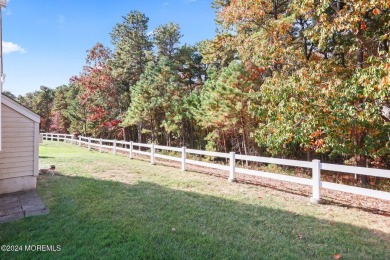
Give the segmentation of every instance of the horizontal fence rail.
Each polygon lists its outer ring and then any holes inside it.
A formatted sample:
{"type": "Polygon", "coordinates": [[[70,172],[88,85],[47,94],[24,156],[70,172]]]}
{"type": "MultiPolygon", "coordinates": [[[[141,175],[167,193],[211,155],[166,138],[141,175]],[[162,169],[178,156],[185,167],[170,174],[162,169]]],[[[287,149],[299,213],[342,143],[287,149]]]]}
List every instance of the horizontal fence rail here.
{"type": "Polygon", "coordinates": [[[318,160],[314,160],[310,162],[304,161],[274,158],[242,155],[233,152],[227,153],[216,152],[174,147],[158,145],[115,140],[98,139],[94,138],[80,136],[76,137],[68,134],[42,133],[42,139],[52,141],[62,141],[81,146],[82,145],[86,146],[90,150],[94,148],[102,152],[102,149],[111,149],[114,156],[118,150],[129,154],[129,158],[133,158],[134,154],[138,154],[150,157],[150,163],[155,165],[155,158],[159,158],[174,161],[181,162],[181,170],[186,171],[187,164],[211,168],[229,172],[228,180],[232,182],[236,180],[236,173],[249,175],[312,186],[312,194],[311,201],[316,203],[320,201],[322,188],[351,193],[390,201],[390,192],[381,191],[358,187],[321,181],[321,170],[331,171],[352,174],[358,174],[386,178],[390,178],[390,170],[386,170],[322,163],[318,160]],[[280,165],[307,168],[312,170],[312,179],[298,177],[255,170],[236,167],[236,160],[280,165]],[[221,158],[225,161],[228,161],[228,165],[214,163],[191,159],[187,159],[187,155],[205,156],[221,158]],[[157,153],[156,150],[166,151],[166,154],[157,153]],[[176,153],[177,156],[168,155],[167,152],[176,153]]]}

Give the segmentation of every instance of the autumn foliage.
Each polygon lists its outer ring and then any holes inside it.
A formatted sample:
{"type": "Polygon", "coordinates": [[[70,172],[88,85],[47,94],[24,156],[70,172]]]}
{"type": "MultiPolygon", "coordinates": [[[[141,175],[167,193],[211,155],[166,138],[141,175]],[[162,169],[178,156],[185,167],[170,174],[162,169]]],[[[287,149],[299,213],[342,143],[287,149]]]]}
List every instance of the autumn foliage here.
{"type": "MultiPolygon", "coordinates": [[[[244,154],[268,155],[304,159],[320,158],[324,161],[351,162],[359,166],[390,168],[390,71],[389,48],[390,26],[390,2],[385,0],[371,1],[325,1],[303,0],[269,1],[265,0],[214,0],[218,30],[214,39],[201,42],[193,46],[180,44],[181,34],[179,25],[172,23],[159,26],[152,34],[148,33],[148,17],[137,11],[132,11],[111,32],[114,51],[98,43],[87,54],[86,65],[80,75],[73,77],[68,86],[53,91],[52,96],[45,90],[34,99],[49,103],[38,111],[44,118],[45,130],[74,131],[97,137],[106,137],[222,151],[234,151],[244,154]]],[[[30,96],[19,97],[28,103],[30,96]]]]}

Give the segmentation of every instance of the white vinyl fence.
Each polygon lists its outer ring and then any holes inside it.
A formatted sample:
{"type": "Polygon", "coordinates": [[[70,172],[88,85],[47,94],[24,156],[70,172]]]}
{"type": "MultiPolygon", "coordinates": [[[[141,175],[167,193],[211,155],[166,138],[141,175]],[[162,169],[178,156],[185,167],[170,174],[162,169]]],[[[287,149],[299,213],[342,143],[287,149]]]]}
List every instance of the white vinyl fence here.
{"type": "Polygon", "coordinates": [[[114,140],[99,139],[80,136],[76,139],[73,135],[46,133],[41,133],[43,140],[69,142],[79,146],[84,145],[90,150],[94,148],[102,152],[102,149],[110,149],[115,156],[117,151],[127,152],[132,160],[134,154],[138,154],[150,156],[150,163],[155,165],[155,158],[160,158],[174,161],[181,162],[181,169],[185,172],[187,164],[195,165],[222,170],[229,172],[229,176],[228,180],[231,182],[235,181],[237,173],[245,174],[306,185],[312,186],[312,194],[311,201],[316,203],[320,201],[321,197],[321,188],[329,189],[361,195],[390,201],[390,192],[381,191],[321,181],[321,170],[325,170],[353,174],[358,174],[386,178],[390,178],[390,170],[385,170],[369,168],[339,165],[335,164],[321,163],[320,160],[306,161],[293,160],[254,156],[240,155],[233,152],[228,153],[224,153],[190,149],[164,146],[152,144],[147,144],[114,140]],[[312,169],[312,179],[284,175],[236,167],[236,160],[248,161],[306,168],[312,169]],[[188,154],[208,156],[229,159],[229,166],[195,160],[186,159],[188,154]],[[173,151],[181,154],[181,157],[177,157],[156,153],[156,150],[167,151],[173,151]],[[142,151],[141,148],[146,148],[148,151],[142,151]]]}

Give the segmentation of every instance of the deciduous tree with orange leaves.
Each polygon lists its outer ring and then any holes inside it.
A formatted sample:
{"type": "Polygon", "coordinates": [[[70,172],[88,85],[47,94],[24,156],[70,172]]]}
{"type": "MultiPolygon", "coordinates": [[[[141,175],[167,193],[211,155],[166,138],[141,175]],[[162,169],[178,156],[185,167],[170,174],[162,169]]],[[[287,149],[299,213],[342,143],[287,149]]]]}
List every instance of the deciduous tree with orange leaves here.
{"type": "MultiPolygon", "coordinates": [[[[222,30],[230,34],[228,46],[236,46],[236,59],[245,62],[249,61],[258,66],[266,68],[266,73],[259,73],[258,77],[265,79],[257,94],[261,101],[256,113],[260,121],[256,134],[256,140],[259,146],[266,146],[273,155],[286,154],[293,156],[305,151],[355,158],[358,166],[367,166],[379,158],[389,161],[389,120],[388,112],[390,94],[389,71],[390,2],[385,0],[375,1],[329,1],[305,0],[268,1],[262,0],[233,0],[227,1],[215,0],[214,4],[222,30]]],[[[367,179],[362,176],[362,182],[366,183],[367,179]]]]}

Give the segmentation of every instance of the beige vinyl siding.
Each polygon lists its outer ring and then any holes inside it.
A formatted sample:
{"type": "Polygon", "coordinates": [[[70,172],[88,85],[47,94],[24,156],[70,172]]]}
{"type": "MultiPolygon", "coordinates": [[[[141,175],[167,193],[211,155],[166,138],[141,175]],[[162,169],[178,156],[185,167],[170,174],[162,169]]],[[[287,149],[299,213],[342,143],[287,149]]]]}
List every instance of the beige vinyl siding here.
{"type": "Polygon", "coordinates": [[[0,164],[3,160],[11,158],[24,157],[30,157],[31,155],[31,151],[26,151],[28,152],[17,152],[1,153],[0,151],[0,164]]]}
{"type": "Polygon", "coordinates": [[[7,106],[2,103],[2,150],[0,153],[0,180],[4,179],[15,178],[26,176],[33,176],[34,172],[34,121],[28,118],[7,106]]]}
{"type": "Polygon", "coordinates": [[[17,148],[33,146],[34,143],[33,140],[29,141],[25,141],[17,140],[17,142],[14,138],[14,140],[9,140],[11,141],[5,142],[3,140],[3,148],[17,148]]]}
{"type": "Polygon", "coordinates": [[[26,160],[26,161],[14,163],[1,163],[0,166],[0,170],[4,169],[5,170],[8,172],[16,172],[22,168],[25,169],[28,167],[33,166],[34,161],[30,158],[26,160]]]}
{"type": "MultiPolygon", "coordinates": [[[[3,128],[6,129],[17,129],[21,131],[22,132],[31,131],[31,129],[33,126],[33,122],[25,123],[17,123],[4,122],[4,124],[3,128]]],[[[9,119],[9,121],[11,120],[13,119],[9,119]]]]}
{"type": "Polygon", "coordinates": [[[2,179],[6,179],[20,177],[31,176],[34,174],[27,175],[26,173],[28,170],[29,172],[32,167],[33,166],[29,166],[27,167],[23,167],[7,169],[8,170],[4,173],[0,175],[0,180],[2,179]]]}
{"type": "Polygon", "coordinates": [[[20,153],[16,154],[17,153],[11,153],[10,152],[11,156],[3,158],[1,160],[2,163],[18,163],[27,161],[31,160],[32,161],[31,157],[28,156],[28,153],[19,155],[21,154],[20,153]],[[18,155],[20,156],[17,156],[18,155]]]}
{"type": "Polygon", "coordinates": [[[27,132],[32,131],[31,128],[26,128],[28,127],[24,128],[14,127],[11,128],[3,127],[1,128],[5,131],[4,132],[7,130],[12,133],[23,133],[27,132]]]}
{"type": "MultiPolygon", "coordinates": [[[[15,137],[14,133],[13,133],[9,131],[5,132],[7,133],[3,133],[2,138],[3,136],[3,140],[8,138],[13,139],[11,138],[15,138],[15,137]]],[[[19,133],[18,136],[19,138],[24,137],[33,137],[34,135],[34,133],[32,132],[22,132],[24,133],[19,133]]]]}
{"type": "MultiPolygon", "coordinates": [[[[19,141],[24,142],[32,142],[33,138],[32,134],[29,135],[31,136],[19,136],[18,139],[19,141]]],[[[13,135],[5,137],[2,138],[3,142],[7,143],[11,143],[9,142],[14,141],[14,137],[11,136],[13,135]]]]}

